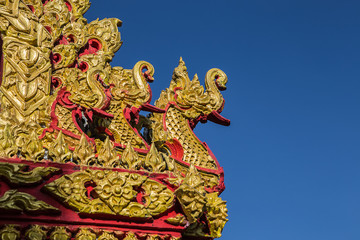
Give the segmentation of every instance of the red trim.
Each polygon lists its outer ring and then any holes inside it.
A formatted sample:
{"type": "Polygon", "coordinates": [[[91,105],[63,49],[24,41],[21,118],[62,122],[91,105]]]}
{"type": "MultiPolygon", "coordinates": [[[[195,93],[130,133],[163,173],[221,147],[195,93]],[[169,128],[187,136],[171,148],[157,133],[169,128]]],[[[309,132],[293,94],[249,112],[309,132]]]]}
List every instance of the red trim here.
{"type": "MultiPolygon", "coordinates": [[[[169,224],[165,221],[168,217],[173,217],[182,212],[181,208],[174,199],[174,206],[165,212],[157,216],[150,218],[133,218],[121,216],[107,215],[92,215],[80,214],[64,206],[48,194],[41,190],[43,186],[65,175],[86,169],[103,170],[109,170],[107,168],[84,166],[76,165],[72,163],[57,163],[49,161],[35,162],[19,159],[8,159],[0,158],[0,162],[6,162],[24,164],[30,165],[30,170],[36,167],[55,167],[62,170],[55,174],[38,185],[34,186],[20,186],[16,188],[20,191],[28,193],[45,202],[61,210],[61,214],[48,216],[44,215],[36,215],[38,216],[23,214],[0,214],[0,225],[3,224],[15,223],[22,226],[30,224],[38,224],[50,226],[67,225],[72,229],[87,226],[91,228],[103,228],[115,230],[129,231],[146,233],[180,235],[184,230],[184,226],[176,226],[169,224]]],[[[111,171],[135,173],[146,176],[166,186],[173,192],[177,187],[167,184],[168,173],[153,173],[140,170],[138,171],[115,168],[111,171]]],[[[15,188],[0,180],[0,189],[2,194],[7,190],[15,188]]],[[[141,193],[138,198],[141,200],[141,193]]],[[[174,177],[171,173],[170,177],[174,177]]]]}

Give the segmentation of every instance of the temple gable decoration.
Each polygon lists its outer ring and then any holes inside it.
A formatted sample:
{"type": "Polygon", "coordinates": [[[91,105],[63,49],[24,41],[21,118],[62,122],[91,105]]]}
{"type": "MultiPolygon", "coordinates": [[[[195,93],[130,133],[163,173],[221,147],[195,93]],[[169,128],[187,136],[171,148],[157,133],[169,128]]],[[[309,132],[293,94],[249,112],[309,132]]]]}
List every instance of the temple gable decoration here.
{"type": "Polygon", "coordinates": [[[199,139],[193,131],[197,124],[211,121],[226,126],[230,125],[230,121],[221,115],[225,101],[221,92],[225,90],[228,79],[222,70],[215,68],[209,70],[205,77],[205,87],[201,85],[197,74],[190,80],[184,60],[180,58],[171,78],[169,85],[152,105],[151,83],[156,79],[154,66],[145,61],[138,61],[131,70],[109,64],[122,44],[119,28],[122,23],[119,19],[111,18],[89,22],[82,16],[90,7],[89,0],[7,0],[0,3],[0,165],[0,239],[66,239],[162,240],[211,239],[220,237],[227,219],[226,202],[221,199],[220,194],[225,189],[223,169],[207,144],[199,139]],[[141,111],[152,113],[145,117],[141,111]]]}

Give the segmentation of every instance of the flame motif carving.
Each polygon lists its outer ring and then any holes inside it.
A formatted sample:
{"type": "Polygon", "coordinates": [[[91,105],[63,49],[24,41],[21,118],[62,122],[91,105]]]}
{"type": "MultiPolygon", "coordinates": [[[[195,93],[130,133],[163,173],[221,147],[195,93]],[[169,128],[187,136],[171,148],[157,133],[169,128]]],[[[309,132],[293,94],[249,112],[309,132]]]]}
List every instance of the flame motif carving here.
{"type": "MultiPolygon", "coordinates": [[[[21,190],[12,189],[2,192],[0,208],[16,210],[22,214],[28,212],[59,211],[46,202],[50,199],[59,201],[66,210],[86,217],[95,218],[102,216],[118,219],[141,219],[145,221],[161,220],[165,225],[177,229],[186,229],[182,235],[210,238],[220,237],[227,218],[226,204],[218,195],[224,190],[223,171],[214,155],[206,144],[197,138],[193,131],[197,124],[209,121],[228,126],[231,122],[220,115],[224,107],[224,99],[220,91],[226,90],[227,75],[218,68],[209,69],[205,77],[205,88],[201,85],[197,75],[190,81],[185,63],[181,58],[173,73],[170,85],[153,105],[150,83],[154,81],[155,71],[153,65],[145,61],[138,61],[131,70],[109,65],[122,43],[119,28],[122,23],[119,19],[111,18],[88,22],[83,16],[90,6],[89,0],[0,0],[0,44],[1,48],[0,107],[0,175],[10,186],[21,190]],[[27,186],[37,186],[46,197],[37,199],[27,186]],[[142,115],[142,111],[151,112],[146,116],[142,115]]],[[[106,230],[96,231],[81,228],[76,232],[61,226],[51,229],[36,225],[19,231],[20,226],[5,225],[0,232],[0,239],[19,239],[22,233],[28,239],[181,239],[180,235],[142,234],[130,231],[119,233],[106,230]]]]}

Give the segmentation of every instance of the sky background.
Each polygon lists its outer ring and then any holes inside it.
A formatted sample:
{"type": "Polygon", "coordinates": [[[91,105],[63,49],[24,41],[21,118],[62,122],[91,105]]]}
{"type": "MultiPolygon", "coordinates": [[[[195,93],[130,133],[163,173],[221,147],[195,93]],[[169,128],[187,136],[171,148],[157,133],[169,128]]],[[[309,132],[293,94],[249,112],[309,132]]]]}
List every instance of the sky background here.
{"type": "Polygon", "coordinates": [[[199,125],[196,129],[197,136],[208,144],[224,168],[226,189],[221,197],[228,202],[229,220],[223,232],[222,240],[360,240],[360,94],[360,0],[287,0],[187,1],[148,1],[92,0],[92,6],[85,16],[89,19],[116,17],[124,22],[120,29],[124,43],[111,65],[131,69],[138,60],[146,60],[155,66],[155,81],[151,85],[154,100],[158,98],[161,90],[169,86],[173,70],[182,56],[188,68],[190,79],[197,72],[203,84],[206,71],[214,67],[222,69],[228,76],[228,88],[223,94],[226,101],[225,108],[222,115],[232,120],[230,128],[210,123],[199,125]]]}

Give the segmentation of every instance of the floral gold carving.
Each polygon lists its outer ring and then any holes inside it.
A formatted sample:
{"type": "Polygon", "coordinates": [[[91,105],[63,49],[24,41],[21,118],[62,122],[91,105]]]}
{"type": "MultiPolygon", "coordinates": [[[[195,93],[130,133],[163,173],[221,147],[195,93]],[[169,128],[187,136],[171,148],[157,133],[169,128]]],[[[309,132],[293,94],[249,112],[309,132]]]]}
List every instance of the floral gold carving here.
{"type": "MultiPolygon", "coordinates": [[[[205,75],[205,86],[201,85],[197,74],[190,80],[185,62],[181,58],[173,73],[169,87],[162,92],[154,107],[151,103],[152,95],[150,84],[155,78],[155,67],[147,61],[139,61],[130,69],[109,65],[122,43],[119,28],[123,22],[113,17],[89,22],[83,16],[90,6],[89,0],[0,0],[1,75],[0,90],[0,157],[19,161],[28,160],[30,164],[0,163],[0,176],[12,187],[34,186],[51,179],[40,187],[71,211],[90,217],[104,216],[131,221],[140,217],[142,222],[165,221],[177,229],[184,228],[190,235],[211,238],[220,237],[227,217],[226,203],[218,195],[224,190],[223,170],[207,145],[198,139],[193,131],[197,124],[209,121],[228,126],[231,122],[220,115],[224,107],[224,100],[221,91],[225,90],[228,79],[224,72],[216,68],[210,69],[205,75]],[[65,175],[52,176],[63,168],[65,175]],[[143,111],[151,112],[148,116],[142,115],[143,111]],[[58,167],[43,167],[49,165],[58,167]]],[[[58,209],[21,190],[9,189],[0,199],[0,209],[29,214],[52,214],[59,213],[58,209]]],[[[74,238],[69,229],[59,226],[50,229],[34,225],[21,230],[27,239],[48,239],[65,240],[74,238]]],[[[75,239],[121,239],[125,237],[106,230],[93,231],[82,227],[76,234],[75,239]]],[[[181,239],[173,236],[135,233],[126,232],[125,239],[181,239]]],[[[7,224],[0,232],[0,239],[20,239],[19,230],[7,224]]]]}
{"type": "Polygon", "coordinates": [[[168,189],[163,185],[158,182],[139,174],[123,172],[117,172],[105,170],[84,170],[86,171],[76,172],[70,175],[66,175],[44,186],[46,191],[58,198],[71,208],[75,209],[81,213],[96,214],[107,214],[132,217],[138,217],[145,218],[158,215],[162,213],[174,205],[174,197],[172,191],[168,189]],[[136,201],[136,197],[139,193],[140,188],[144,190],[143,197],[144,203],[136,201]],[[87,191],[86,185],[92,185],[94,190],[89,193],[87,191]],[[87,195],[91,193],[91,198],[87,195]]]}

